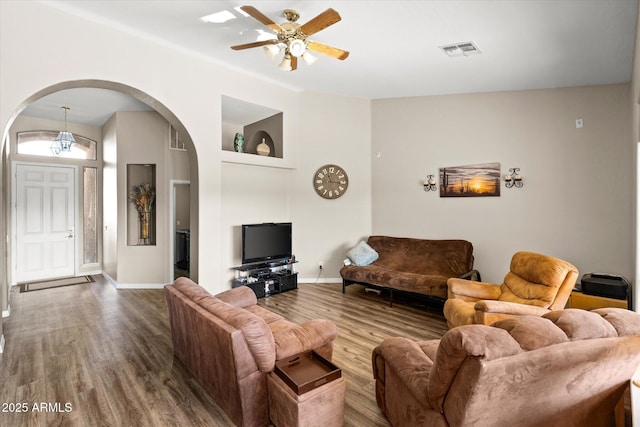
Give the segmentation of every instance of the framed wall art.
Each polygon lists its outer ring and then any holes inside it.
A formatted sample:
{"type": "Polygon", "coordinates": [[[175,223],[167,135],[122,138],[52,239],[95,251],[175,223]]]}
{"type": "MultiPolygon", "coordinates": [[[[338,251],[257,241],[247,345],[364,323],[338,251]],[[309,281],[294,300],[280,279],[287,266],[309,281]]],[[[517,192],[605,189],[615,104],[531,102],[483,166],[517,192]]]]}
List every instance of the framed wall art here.
{"type": "Polygon", "coordinates": [[[487,163],[470,165],[440,168],[439,172],[440,182],[440,197],[475,197],[500,196],[500,190],[501,174],[500,163],[487,163]]]}

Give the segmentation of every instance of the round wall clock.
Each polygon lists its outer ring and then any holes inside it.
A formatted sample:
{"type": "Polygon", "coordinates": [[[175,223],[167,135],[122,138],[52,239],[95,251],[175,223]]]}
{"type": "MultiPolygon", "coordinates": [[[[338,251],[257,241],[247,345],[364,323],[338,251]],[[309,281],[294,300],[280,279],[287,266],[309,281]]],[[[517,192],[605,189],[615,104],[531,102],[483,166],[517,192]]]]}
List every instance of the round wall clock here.
{"type": "Polygon", "coordinates": [[[332,164],[326,164],[328,165],[321,166],[315,173],[313,177],[313,187],[318,195],[326,199],[336,199],[342,196],[347,190],[349,182],[347,174],[342,167],[332,164]]]}

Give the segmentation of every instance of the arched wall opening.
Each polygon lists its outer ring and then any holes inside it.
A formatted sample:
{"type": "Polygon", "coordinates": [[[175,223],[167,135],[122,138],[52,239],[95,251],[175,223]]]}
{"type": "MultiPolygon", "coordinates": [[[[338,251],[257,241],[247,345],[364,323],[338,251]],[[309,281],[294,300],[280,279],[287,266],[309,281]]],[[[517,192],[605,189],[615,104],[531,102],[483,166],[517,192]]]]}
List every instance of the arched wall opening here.
{"type": "MultiPolygon", "coordinates": [[[[183,123],[169,108],[149,94],[130,86],[116,82],[101,80],[77,80],[58,83],[47,87],[33,94],[18,105],[13,111],[3,132],[3,136],[0,147],[4,168],[11,169],[11,155],[8,144],[14,136],[9,134],[11,127],[27,106],[46,96],[62,90],[81,88],[94,89],[104,89],[119,92],[130,96],[147,105],[166,121],[176,130],[185,146],[188,158],[189,176],[191,187],[189,202],[190,206],[190,226],[191,230],[190,249],[191,258],[190,263],[191,277],[197,280],[198,272],[198,232],[199,228],[198,207],[198,164],[196,150],[190,135],[183,123]]],[[[8,174],[3,172],[5,179],[1,181],[3,189],[3,199],[1,205],[3,213],[11,214],[10,206],[11,184],[8,174]]],[[[124,280],[129,284],[121,287],[146,287],[143,280],[124,280]]],[[[11,222],[7,220],[1,224],[5,235],[11,232],[11,222]]],[[[170,261],[169,256],[173,251],[167,249],[165,259],[167,263],[170,261]]],[[[2,304],[4,308],[8,299],[8,290],[3,296],[4,300],[2,304]]],[[[152,284],[148,287],[155,287],[162,284],[165,280],[158,283],[152,284]]],[[[122,283],[117,277],[113,277],[115,284],[122,283]]],[[[170,268],[163,265],[162,269],[169,272],[170,268]]],[[[170,242],[171,236],[167,236],[166,242],[170,242]]],[[[126,196],[119,195],[121,201],[126,196]]],[[[120,185],[117,192],[123,191],[120,185]]],[[[165,218],[170,218],[168,212],[165,218]]],[[[143,258],[145,254],[139,254],[143,258]]]]}

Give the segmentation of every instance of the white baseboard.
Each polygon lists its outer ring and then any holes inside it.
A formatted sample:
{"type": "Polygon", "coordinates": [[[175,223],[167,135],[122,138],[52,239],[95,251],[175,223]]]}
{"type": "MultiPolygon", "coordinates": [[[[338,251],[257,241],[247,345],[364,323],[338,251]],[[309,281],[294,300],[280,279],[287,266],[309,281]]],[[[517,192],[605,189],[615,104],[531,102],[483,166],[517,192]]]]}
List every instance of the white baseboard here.
{"type": "Polygon", "coordinates": [[[163,289],[165,285],[166,284],[148,283],[142,283],[138,284],[134,283],[117,283],[115,287],[117,288],[115,289],[163,289]]]}
{"type": "Polygon", "coordinates": [[[298,283],[311,283],[309,284],[318,283],[342,283],[342,279],[340,278],[318,278],[314,277],[312,278],[300,278],[298,279],[298,283]]]}
{"type": "Polygon", "coordinates": [[[79,276],[98,275],[103,274],[103,272],[99,269],[95,269],[97,270],[92,270],[82,271],[78,273],[79,276]]]}
{"type": "Polygon", "coordinates": [[[0,353],[3,353],[5,344],[5,340],[4,335],[0,335],[0,353]]]}
{"type": "Polygon", "coordinates": [[[134,283],[119,283],[113,279],[113,278],[103,271],[101,274],[106,278],[115,289],[163,289],[166,284],[160,283],[142,283],[138,284],[134,283]]]}
{"type": "Polygon", "coordinates": [[[2,317],[5,318],[9,317],[10,315],[10,305],[8,305],[7,310],[3,310],[2,313],[2,317]]]}
{"type": "Polygon", "coordinates": [[[110,275],[103,271],[101,273],[106,280],[115,288],[117,289],[117,283],[110,275]]]}

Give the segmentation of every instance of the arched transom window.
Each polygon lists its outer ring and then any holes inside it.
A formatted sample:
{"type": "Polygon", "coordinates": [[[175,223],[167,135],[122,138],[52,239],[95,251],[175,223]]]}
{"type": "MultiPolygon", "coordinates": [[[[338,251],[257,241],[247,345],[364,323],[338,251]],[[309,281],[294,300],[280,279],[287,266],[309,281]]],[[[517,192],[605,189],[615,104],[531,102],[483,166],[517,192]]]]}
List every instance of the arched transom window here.
{"type": "Polygon", "coordinates": [[[72,145],[71,150],[67,152],[56,153],[51,148],[52,144],[55,140],[59,132],[53,131],[24,131],[17,134],[17,154],[67,158],[93,160],[96,160],[96,155],[97,145],[96,141],[74,134],[76,143],[72,145]]]}

